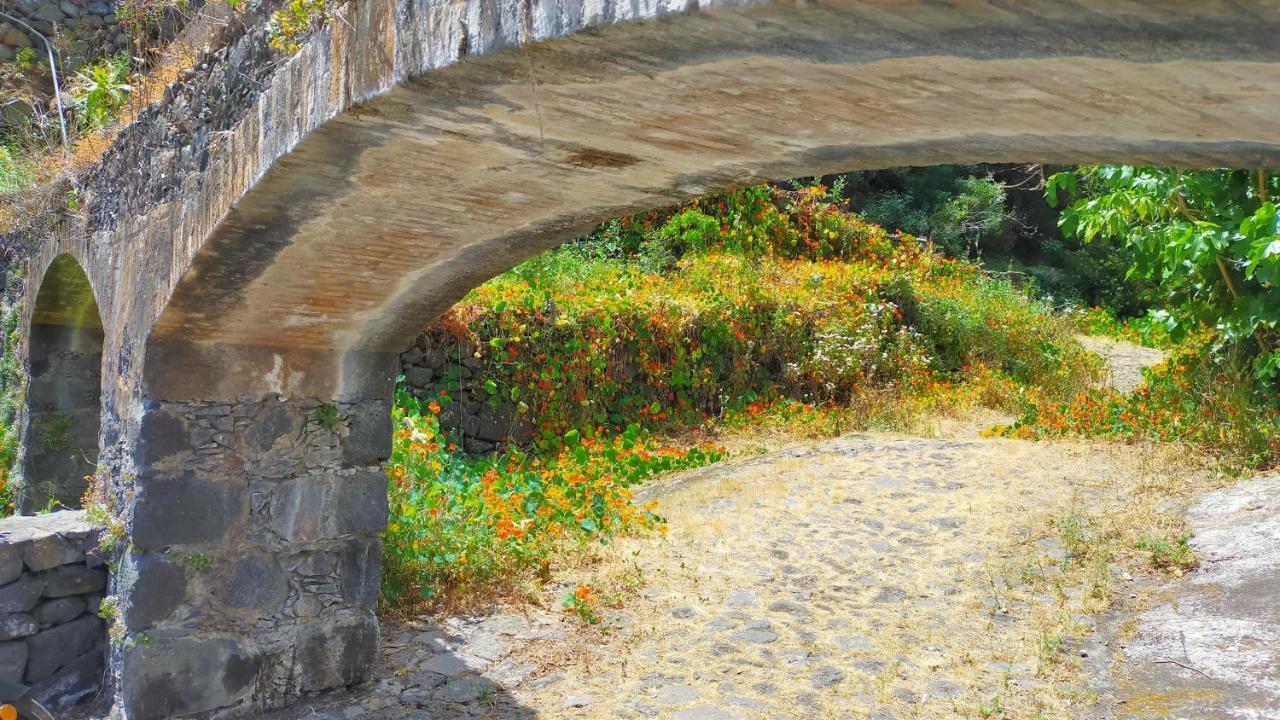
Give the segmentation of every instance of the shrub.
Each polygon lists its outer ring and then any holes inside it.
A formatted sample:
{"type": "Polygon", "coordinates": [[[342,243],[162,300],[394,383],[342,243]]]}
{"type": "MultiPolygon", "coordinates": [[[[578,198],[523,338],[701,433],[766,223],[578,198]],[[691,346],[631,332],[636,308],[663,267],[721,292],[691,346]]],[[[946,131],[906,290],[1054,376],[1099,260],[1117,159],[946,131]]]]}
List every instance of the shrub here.
{"type": "Polygon", "coordinates": [[[34,184],[34,178],[26,156],[16,147],[0,144],[0,193],[14,192],[26,189],[34,184]]]}
{"type": "Polygon", "coordinates": [[[931,239],[953,256],[978,258],[982,253],[983,247],[1001,236],[1007,219],[1005,204],[1004,186],[988,177],[968,177],[958,181],[956,194],[945,202],[930,218],[931,239]]]}

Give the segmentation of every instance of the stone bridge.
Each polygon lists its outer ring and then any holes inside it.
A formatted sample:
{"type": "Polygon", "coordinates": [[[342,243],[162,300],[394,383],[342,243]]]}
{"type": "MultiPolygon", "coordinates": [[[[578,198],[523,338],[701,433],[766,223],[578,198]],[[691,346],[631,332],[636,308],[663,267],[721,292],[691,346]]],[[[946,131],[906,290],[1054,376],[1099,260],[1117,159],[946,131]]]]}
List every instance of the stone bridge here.
{"type": "Polygon", "coordinates": [[[867,168],[970,162],[1112,162],[1245,167],[1280,166],[1280,0],[831,0],[772,2],[725,0],[361,0],[337,5],[337,14],[290,58],[269,49],[262,19],[280,0],[263,0],[232,21],[190,72],[123,134],[75,193],[75,208],[34,223],[23,309],[30,374],[20,507],[38,510],[53,496],[74,504],[90,472],[121,552],[113,579],[122,633],[111,658],[117,707],[134,720],[280,707],[306,693],[366,679],[378,646],[377,600],[392,395],[396,356],[430,318],[491,276],[612,216],[670,204],[742,183],[867,168]]]}

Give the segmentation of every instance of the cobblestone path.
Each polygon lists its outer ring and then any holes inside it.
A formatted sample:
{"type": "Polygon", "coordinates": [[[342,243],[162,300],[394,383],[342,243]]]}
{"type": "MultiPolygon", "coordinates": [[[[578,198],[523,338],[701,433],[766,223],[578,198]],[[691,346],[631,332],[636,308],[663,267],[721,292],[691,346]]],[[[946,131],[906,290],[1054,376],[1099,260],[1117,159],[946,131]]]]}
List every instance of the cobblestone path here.
{"type": "Polygon", "coordinates": [[[996,441],[957,441],[857,435],[690,472],[652,490],[671,515],[668,537],[615,542],[602,564],[565,573],[565,586],[549,591],[543,609],[460,618],[387,623],[381,682],[352,696],[305,704],[290,713],[292,717],[674,718],[678,720],[728,720],[734,718],[969,718],[994,705],[1008,709],[1058,709],[1061,717],[1084,717],[1070,708],[1088,706],[1091,690],[1046,661],[1042,637],[1046,625],[1066,622],[1086,638],[1092,630],[1084,591],[1068,586],[1047,594],[1043,580],[1056,574],[1064,555],[1052,520],[1093,495],[1114,470],[1116,456],[1080,445],[996,441]],[[598,627],[587,627],[555,608],[564,589],[584,580],[603,588],[616,588],[622,599],[598,627]]]}

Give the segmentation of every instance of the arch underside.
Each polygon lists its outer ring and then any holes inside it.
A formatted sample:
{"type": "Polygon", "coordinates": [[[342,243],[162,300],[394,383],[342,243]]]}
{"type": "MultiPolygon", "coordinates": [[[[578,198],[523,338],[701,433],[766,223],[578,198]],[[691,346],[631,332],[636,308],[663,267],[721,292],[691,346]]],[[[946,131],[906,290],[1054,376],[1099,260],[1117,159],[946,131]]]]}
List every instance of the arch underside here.
{"type": "MultiPolygon", "coordinates": [[[[1026,2],[1002,10],[993,3],[834,3],[804,7],[775,5],[675,16],[661,21],[630,23],[471,59],[406,82],[336,117],[299,143],[241,200],[199,252],[151,334],[157,356],[172,348],[283,348],[293,353],[396,352],[429,320],[482,280],[617,214],[661,206],[745,182],[865,168],[967,162],[1114,162],[1251,167],[1280,164],[1280,142],[1274,124],[1280,88],[1280,14],[1275,3],[1180,5],[1176,10],[1134,3],[1066,3],[1026,2]]],[[[311,376],[324,383],[343,375],[340,358],[311,376]]]]}

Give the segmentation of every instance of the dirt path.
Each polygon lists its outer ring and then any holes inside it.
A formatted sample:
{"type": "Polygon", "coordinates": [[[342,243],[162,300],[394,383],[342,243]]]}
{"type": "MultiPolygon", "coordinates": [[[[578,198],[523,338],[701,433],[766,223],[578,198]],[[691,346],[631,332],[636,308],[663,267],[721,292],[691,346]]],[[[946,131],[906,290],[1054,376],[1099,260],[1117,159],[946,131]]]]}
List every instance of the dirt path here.
{"type": "Polygon", "coordinates": [[[1109,370],[1109,382],[1114,388],[1123,393],[1130,392],[1143,382],[1142,370],[1161,361],[1165,355],[1162,351],[1104,337],[1080,335],[1076,338],[1085,348],[1103,357],[1107,362],[1109,370]]]}

